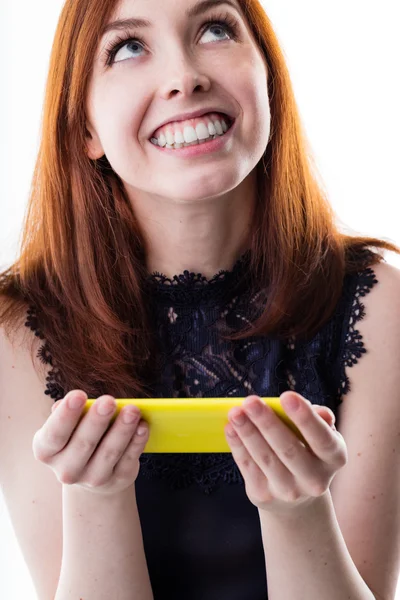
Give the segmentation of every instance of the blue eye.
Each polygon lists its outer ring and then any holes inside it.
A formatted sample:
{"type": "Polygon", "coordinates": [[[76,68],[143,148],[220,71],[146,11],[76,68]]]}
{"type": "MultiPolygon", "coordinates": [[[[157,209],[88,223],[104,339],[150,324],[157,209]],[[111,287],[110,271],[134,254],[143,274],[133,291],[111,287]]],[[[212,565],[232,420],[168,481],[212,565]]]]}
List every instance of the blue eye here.
{"type": "MultiPolygon", "coordinates": [[[[119,61],[115,61],[115,57],[119,50],[125,47],[135,48],[145,47],[145,41],[138,35],[132,38],[132,34],[127,32],[111,42],[111,44],[105,49],[106,65],[110,66],[116,62],[124,62],[125,59],[119,61]]],[[[221,17],[216,20],[209,20],[202,25],[203,29],[203,33],[212,26],[216,27],[225,31],[235,41],[238,37],[238,24],[228,13],[225,17],[221,17]]]]}

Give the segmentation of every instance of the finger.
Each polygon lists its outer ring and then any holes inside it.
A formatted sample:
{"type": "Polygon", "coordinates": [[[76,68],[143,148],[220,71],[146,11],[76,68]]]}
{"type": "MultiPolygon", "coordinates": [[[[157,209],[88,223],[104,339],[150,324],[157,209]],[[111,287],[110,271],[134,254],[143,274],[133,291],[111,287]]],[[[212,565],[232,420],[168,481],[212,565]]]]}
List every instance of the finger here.
{"type": "Polygon", "coordinates": [[[116,410],[116,403],[114,398],[108,394],[100,397],[92,404],[87,412],[80,421],[72,435],[65,450],[57,457],[54,465],[57,471],[58,465],[62,463],[64,469],[68,464],[68,472],[58,473],[59,479],[64,483],[74,483],[79,480],[86,467],[89,460],[95,451],[104,434],[110,426],[110,422],[116,410]],[[109,411],[104,414],[100,414],[100,411],[105,412],[101,409],[108,407],[109,411]]]}
{"type": "Polygon", "coordinates": [[[328,425],[331,429],[336,430],[336,428],[334,424],[334,419],[332,419],[332,415],[328,412],[322,409],[325,407],[317,407],[313,407],[315,413],[322,421],[328,425]]]}
{"type": "Polygon", "coordinates": [[[254,481],[254,485],[265,483],[265,474],[253,459],[240,437],[236,431],[235,427],[231,423],[224,427],[225,429],[226,438],[230,448],[233,457],[245,481],[248,482],[254,481]]]}
{"type": "MultiPolygon", "coordinates": [[[[241,426],[233,424],[235,429],[249,454],[270,482],[272,487],[281,494],[286,494],[288,489],[294,488],[294,474],[291,467],[294,459],[300,463],[303,452],[305,456],[304,460],[310,464],[309,468],[313,468],[312,458],[301,441],[297,437],[275,414],[271,407],[262,406],[260,400],[254,403],[254,397],[252,403],[243,405],[249,408],[255,405],[259,407],[260,411],[258,416],[246,417],[244,422],[241,426]],[[274,431],[274,423],[276,419],[278,427],[274,431]],[[269,410],[273,414],[270,420],[269,410]]],[[[236,407],[229,413],[234,418],[235,413],[240,415],[239,411],[243,412],[241,408],[236,407]]]]}
{"type": "Polygon", "coordinates": [[[325,406],[317,405],[311,405],[314,410],[319,417],[328,425],[335,434],[341,436],[340,432],[336,428],[335,424],[336,420],[336,417],[332,410],[325,406]]]}
{"type": "Polygon", "coordinates": [[[317,414],[328,424],[331,429],[336,431],[335,423],[336,419],[334,414],[332,419],[330,412],[329,412],[321,411],[317,413],[317,414]]]}
{"type": "Polygon", "coordinates": [[[328,407],[321,405],[312,405],[313,408],[317,414],[327,422],[330,424],[335,423],[336,419],[336,417],[332,410],[328,407]]]}
{"type": "Polygon", "coordinates": [[[59,401],[58,410],[53,409],[52,413],[42,427],[36,433],[33,439],[32,446],[35,458],[41,461],[46,462],[63,449],[68,442],[74,429],[79,421],[83,407],[87,399],[87,394],[81,390],[74,390],[69,392],[63,399],[59,401]],[[73,398],[80,398],[81,402],[81,407],[72,409],[69,405],[69,400],[73,398]]]}
{"type": "Polygon", "coordinates": [[[55,412],[53,411],[59,406],[62,401],[63,400],[59,400],[55,402],[54,402],[51,408],[51,412],[55,412]]]}
{"type": "Polygon", "coordinates": [[[281,402],[289,417],[300,430],[314,455],[327,464],[332,464],[342,460],[346,452],[341,439],[333,429],[307,404],[301,396],[296,394],[300,401],[299,408],[295,411],[287,404],[288,394],[282,394],[281,402]]]}
{"type": "Polygon", "coordinates": [[[113,470],[121,459],[131,442],[133,437],[137,446],[137,438],[142,442],[142,438],[136,435],[137,430],[140,419],[140,412],[138,408],[133,406],[123,408],[111,427],[97,446],[93,454],[89,460],[85,468],[79,475],[80,479],[94,486],[99,486],[103,485],[110,480],[113,475],[113,470]],[[126,414],[133,414],[134,420],[128,423],[123,419],[126,414]]]}
{"type": "Polygon", "coordinates": [[[126,479],[131,475],[133,466],[143,452],[147,443],[149,436],[149,426],[144,420],[140,420],[135,432],[130,441],[130,442],[122,456],[114,468],[114,476],[118,479],[126,479]]]}

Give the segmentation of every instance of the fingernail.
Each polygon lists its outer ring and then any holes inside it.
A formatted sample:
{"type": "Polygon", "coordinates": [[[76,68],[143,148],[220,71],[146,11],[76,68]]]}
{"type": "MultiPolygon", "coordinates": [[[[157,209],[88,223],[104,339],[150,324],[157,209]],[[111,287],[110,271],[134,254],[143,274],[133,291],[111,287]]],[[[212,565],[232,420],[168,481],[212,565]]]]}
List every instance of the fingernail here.
{"type": "Polygon", "coordinates": [[[77,394],[75,395],[71,395],[68,399],[68,406],[72,409],[76,409],[81,408],[85,404],[86,400],[81,394],[77,394]]]}
{"type": "Polygon", "coordinates": [[[240,426],[241,425],[243,425],[246,421],[246,417],[241,413],[239,413],[232,417],[232,419],[233,423],[240,426]]]}
{"type": "Polygon", "coordinates": [[[113,402],[108,399],[107,400],[103,400],[99,403],[97,405],[97,411],[100,415],[104,416],[112,413],[115,409],[115,402],[113,402]]]}
{"type": "Polygon", "coordinates": [[[290,410],[295,411],[300,407],[300,403],[299,398],[293,395],[288,395],[284,400],[284,405],[290,410]]]}
{"type": "Polygon", "coordinates": [[[252,416],[257,416],[261,414],[262,410],[262,406],[261,406],[259,401],[253,401],[250,403],[245,403],[244,406],[246,412],[252,416]]]}
{"type": "Polygon", "coordinates": [[[129,410],[124,410],[122,416],[124,423],[129,424],[133,423],[135,421],[139,418],[137,411],[133,411],[128,409],[129,410]]]}

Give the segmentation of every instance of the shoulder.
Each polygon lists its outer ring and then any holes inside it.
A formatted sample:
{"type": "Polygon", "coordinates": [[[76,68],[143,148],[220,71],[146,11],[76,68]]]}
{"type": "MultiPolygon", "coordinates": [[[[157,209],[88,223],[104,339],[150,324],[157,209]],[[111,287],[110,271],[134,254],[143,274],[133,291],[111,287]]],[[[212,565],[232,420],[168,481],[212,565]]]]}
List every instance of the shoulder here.
{"type": "Polygon", "coordinates": [[[365,307],[361,326],[363,330],[363,338],[366,343],[370,342],[375,345],[382,343],[385,337],[389,343],[396,345],[400,344],[400,340],[397,337],[400,331],[400,307],[399,303],[400,293],[400,270],[392,265],[381,261],[380,263],[373,265],[367,270],[372,270],[375,276],[377,283],[366,297],[363,298],[363,303],[365,307]]]}
{"type": "Polygon", "coordinates": [[[34,380],[37,386],[41,386],[44,394],[46,383],[46,378],[48,374],[48,366],[44,364],[39,355],[43,342],[28,325],[29,306],[27,304],[17,323],[12,328],[6,327],[4,323],[0,324],[0,378],[3,382],[0,397],[0,417],[1,415],[1,407],[5,400],[6,392],[11,392],[14,386],[24,385],[24,382],[34,380]]]}
{"type": "MultiPolygon", "coordinates": [[[[369,267],[369,268],[373,270],[375,274],[378,281],[381,285],[377,286],[377,290],[382,289],[382,285],[386,288],[386,292],[390,294],[394,293],[400,289],[400,269],[386,262],[380,262],[369,267]]],[[[380,295],[378,290],[378,295],[380,295]]]]}
{"type": "MultiPolygon", "coordinates": [[[[367,268],[362,272],[359,281],[363,281],[365,272],[373,273],[375,282],[369,289],[363,289],[362,283],[356,290],[357,302],[354,306],[350,326],[355,330],[350,351],[362,347],[363,354],[357,354],[358,360],[352,355],[346,365],[346,374],[350,381],[350,390],[366,390],[376,389],[377,393],[380,386],[393,386],[396,375],[400,358],[400,310],[399,306],[400,290],[400,270],[384,261],[367,268]]],[[[400,411],[400,398],[397,398],[397,402],[400,411]]],[[[394,399],[400,392],[396,389],[394,399]]],[[[400,391],[400,378],[398,382],[400,391]]]]}
{"type": "MultiPolygon", "coordinates": [[[[342,342],[339,344],[340,350],[338,358],[341,368],[341,390],[345,395],[349,389],[349,368],[357,364],[361,358],[365,365],[365,359],[364,355],[375,351],[383,342],[385,338],[390,338],[395,346],[397,342],[394,332],[399,331],[400,323],[400,312],[398,306],[398,300],[400,292],[400,270],[384,261],[360,269],[357,273],[353,273],[348,280],[352,285],[346,284],[345,294],[342,298],[342,305],[335,318],[340,324],[342,342]]],[[[351,373],[353,380],[356,372],[352,369],[351,373]]]]}

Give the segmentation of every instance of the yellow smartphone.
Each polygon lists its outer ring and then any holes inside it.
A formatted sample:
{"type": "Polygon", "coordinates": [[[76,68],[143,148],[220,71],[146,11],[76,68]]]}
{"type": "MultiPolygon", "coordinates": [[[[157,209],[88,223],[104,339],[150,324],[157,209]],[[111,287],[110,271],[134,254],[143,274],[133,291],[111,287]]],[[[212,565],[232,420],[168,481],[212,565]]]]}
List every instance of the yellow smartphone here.
{"type": "MultiPolygon", "coordinates": [[[[131,404],[137,406],[141,412],[141,416],[149,425],[149,437],[143,453],[216,453],[231,452],[225,436],[224,428],[228,421],[228,413],[233,406],[241,406],[245,398],[173,398],[129,399],[116,399],[117,408],[109,426],[114,422],[123,406],[131,404]]],[[[260,398],[274,410],[277,415],[297,436],[307,447],[308,445],[302,434],[285,412],[278,397],[260,398]]],[[[88,398],[82,411],[86,413],[95,400],[88,398]]]]}

